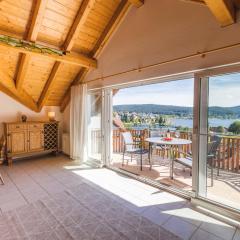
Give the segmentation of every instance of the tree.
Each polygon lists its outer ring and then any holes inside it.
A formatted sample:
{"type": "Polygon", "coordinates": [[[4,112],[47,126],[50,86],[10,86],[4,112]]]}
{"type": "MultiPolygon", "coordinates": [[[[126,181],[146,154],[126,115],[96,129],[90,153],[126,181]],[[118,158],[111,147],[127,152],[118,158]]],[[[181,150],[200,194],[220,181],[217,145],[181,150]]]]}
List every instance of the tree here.
{"type": "Polygon", "coordinates": [[[178,131],[183,131],[188,132],[190,130],[189,127],[177,126],[176,129],[178,131]]]}
{"type": "Polygon", "coordinates": [[[225,128],[222,126],[218,126],[216,129],[216,131],[220,133],[224,133],[225,132],[225,128]]]}
{"type": "Polygon", "coordinates": [[[233,133],[238,134],[240,133],[240,121],[236,121],[234,122],[229,126],[228,131],[233,133]]]}
{"type": "Polygon", "coordinates": [[[222,126],[219,126],[215,127],[209,127],[209,131],[211,131],[217,133],[225,133],[226,129],[222,126]]]}
{"type": "Polygon", "coordinates": [[[166,124],[166,120],[161,116],[159,116],[158,123],[160,126],[165,126],[166,124]]]}

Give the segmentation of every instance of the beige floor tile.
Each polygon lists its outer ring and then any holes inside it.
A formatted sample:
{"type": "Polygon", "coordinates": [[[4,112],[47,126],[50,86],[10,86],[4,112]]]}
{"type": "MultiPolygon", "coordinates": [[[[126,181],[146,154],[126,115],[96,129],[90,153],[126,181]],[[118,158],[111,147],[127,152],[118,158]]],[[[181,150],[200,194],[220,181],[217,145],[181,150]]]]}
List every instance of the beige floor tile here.
{"type": "Polygon", "coordinates": [[[194,225],[185,221],[180,218],[176,217],[171,217],[163,226],[165,229],[171,232],[185,240],[190,239],[190,238],[197,229],[198,228],[194,225]]]}
{"type": "Polygon", "coordinates": [[[211,233],[219,237],[227,240],[231,240],[233,237],[236,230],[236,228],[210,217],[208,217],[202,224],[200,227],[201,229],[211,233]]]}
{"type": "Polygon", "coordinates": [[[197,210],[192,208],[188,205],[186,205],[181,208],[173,209],[175,208],[163,210],[162,212],[167,215],[171,216],[175,216],[198,227],[199,226],[204,222],[207,222],[209,218],[206,214],[203,214],[198,211],[197,210]]]}
{"type": "Polygon", "coordinates": [[[205,231],[201,229],[198,229],[193,235],[191,239],[192,240],[222,240],[222,238],[217,237],[217,236],[205,231]]]}
{"type": "MultiPolygon", "coordinates": [[[[76,209],[82,209],[81,213],[85,212],[86,208],[80,206],[88,206],[96,216],[101,217],[101,213],[107,218],[114,219],[114,215],[121,216],[121,210],[114,208],[105,215],[104,208],[98,209],[105,204],[109,206],[114,202],[117,206],[121,206],[135,214],[142,215],[149,219],[153,224],[162,225],[168,230],[184,239],[192,238],[201,240],[203,235],[207,239],[217,240],[220,235],[224,239],[230,239],[233,235],[236,229],[218,223],[192,209],[186,200],[174,195],[155,188],[107,169],[91,169],[87,166],[80,166],[78,163],[71,161],[66,157],[61,155],[57,157],[42,157],[14,163],[12,169],[6,166],[2,166],[1,171],[5,179],[6,185],[0,187],[0,209],[4,212],[24,206],[31,206],[31,202],[42,217],[50,227],[52,223],[53,228],[47,229],[45,223],[39,221],[36,227],[32,226],[27,229],[33,239],[73,239],[73,236],[63,229],[81,222],[81,218],[76,209]],[[62,199],[67,202],[67,206],[61,205],[62,199]],[[46,227],[43,235],[39,235],[38,231],[42,231],[46,227]],[[39,200],[39,205],[34,205],[39,200]],[[222,234],[223,229],[227,230],[222,234]],[[201,229],[196,230],[200,226],[201,229]]],[[[107,227],[99,230],[105,237],[116,237],[108,234],[107,227]]],[[[84,226],[91,232],[92,227],[88,225],[92,220],[86,218],[84,226]]],[[[73,228],[71,233],[75,236],[82,229],[73,228]]],[[[239,232],[236,232],[234,240],[239,240],[239,232]]],[[[2,227],[0,222],[0,232],[2,227]]],[[[170,239],[174,239],[171,234],[170,239]]],[[[169,235],[164,233],[165,237],[169,235]]],[[[128,234],[132,234],[131,230],[128,234]]]]}
{"type": "Polygon", "coordinates": [[[154,207],[150,207],[143,211],[143,213],[141,215],[147,218],[151,221],[158,225],[163,225],[171,216],[167,214],[166,214],[163,212],[158,208],[153,206],[154,207]]]}
{"type": "Polygon", "coordinates": [[[27,201],[23,198],[18,198],[20,199],[10,200],[9,201],[2,203],[0,206],[2,207],[0,207],[2,212],[6,212],[17,208],[23,206],[27,204],[27,201]]]}

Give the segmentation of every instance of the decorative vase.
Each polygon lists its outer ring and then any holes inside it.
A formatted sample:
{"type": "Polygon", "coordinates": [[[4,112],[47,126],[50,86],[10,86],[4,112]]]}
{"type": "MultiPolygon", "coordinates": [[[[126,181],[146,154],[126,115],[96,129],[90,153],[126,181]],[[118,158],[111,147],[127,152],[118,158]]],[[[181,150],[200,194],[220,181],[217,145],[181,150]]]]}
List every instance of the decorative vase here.
{"type": "Polygon", "coordinates": [[[22,122],[26,122],[27,120],[27,116],[25,115],[23,115],[21,116],[22,122]]]}

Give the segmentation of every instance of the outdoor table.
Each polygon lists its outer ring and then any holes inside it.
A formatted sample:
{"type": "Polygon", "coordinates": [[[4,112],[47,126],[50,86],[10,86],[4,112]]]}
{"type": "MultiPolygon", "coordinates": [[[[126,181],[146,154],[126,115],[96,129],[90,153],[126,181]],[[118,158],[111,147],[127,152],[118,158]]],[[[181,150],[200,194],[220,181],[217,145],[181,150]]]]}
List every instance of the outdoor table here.
{"type": "Polygon", "coordinates": [[[165,138],[163,137],[149,137],[151,138],[146,138],[145,141],[149,142],[150,152],[150,157],[152,154],[152,144],[161,145],[167,146],[166,145],[170,146],[169,151],[170,149],[170,178],[173,179],[173,167],[174,157],[173,147],[176,146],[188,145],[192,143],[192,141],[190,140],[178,138],[171,138],[171,140],[165,140],[165,138]]]}

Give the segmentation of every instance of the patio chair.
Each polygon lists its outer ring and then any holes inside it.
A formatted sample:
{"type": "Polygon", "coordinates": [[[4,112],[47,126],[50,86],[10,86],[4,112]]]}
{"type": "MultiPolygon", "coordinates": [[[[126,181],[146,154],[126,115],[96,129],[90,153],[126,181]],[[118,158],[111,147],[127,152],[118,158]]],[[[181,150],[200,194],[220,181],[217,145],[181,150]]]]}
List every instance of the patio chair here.
{"type": "MultiPolygon", "coordinates": [[[[4,158],[5,142],[6,143],[4,138],[2,137],[0,141],[0,166],[3,162],[4,158]]],[[[2,176],[0,172],[0,180],[2,185],[4,185],[4,181],[2,176]]]]}
{"type": "MultiPolygon", "coordinates": [[[[142,172],[142,158],[143,154],[149,154],[149,150],[145,149],[143,149],[142,142],[143,141],[134,141],[131,133],[129,132],[122,132],[122,134],[124,142],[124,148],[123,153],[122,166],[124,166],[124,157],[126,153],[130,154],[131,156],[131,162],[132,160],[132,155],[135,154],[140,155],[140,169],[142,172]]],[[[148,155],[150,167],[151,170],[151,167],[150,156],[148,155]]]]}
{"type": "MultiPolygon", "coordinates": [[[[165,146],[166,145],[152,144],[151,147],[152,147],[151,152],[151,154],[153,149],[160,151],[161,153],[162,151],[162,157],[164,158],[166,150],[167,151],[169,151],[169,147],[165,146]]],[[[166,136],[166,132],[164,131],[154,130],[150,130],[149,136],[152,137],[164,137],[166,136]]]]}
{"type": "MultiPolygon", "coordinates": [[[[207,163],[210,166],[211,170],[211,186],[213,186],[213,161],[216,156],[217,149],[220,143],[221,138],[220,138],[216,136],[213,138],[215,141],[208,142],[207,163]]],[[[176,162],[184,166],[185,167],[190,168],[190,176],[192,176],[192,155],[191,155],[187,153],[181,153],[185,155],[185,157],[182,157],[174,159],[173,163],[176,162]]]]}

